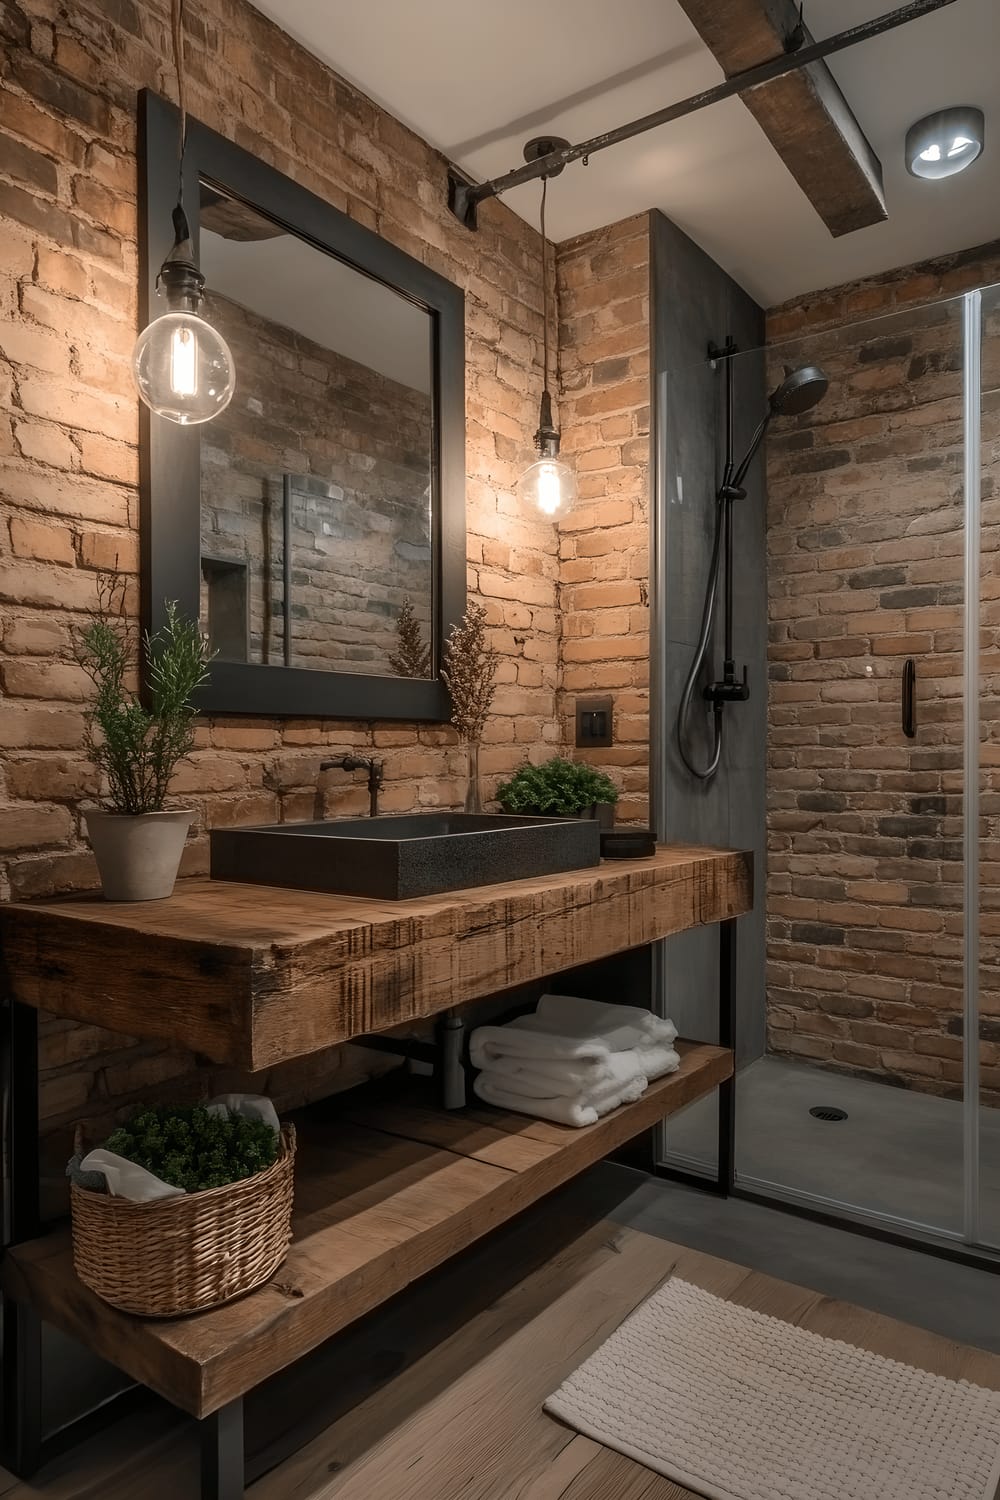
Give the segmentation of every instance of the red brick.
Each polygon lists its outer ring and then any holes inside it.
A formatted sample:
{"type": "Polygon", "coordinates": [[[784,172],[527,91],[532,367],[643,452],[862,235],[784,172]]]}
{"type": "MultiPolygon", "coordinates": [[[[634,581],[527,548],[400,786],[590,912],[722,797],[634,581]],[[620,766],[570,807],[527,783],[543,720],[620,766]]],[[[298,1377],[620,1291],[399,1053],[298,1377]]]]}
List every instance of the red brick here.
{"type": "Polygon", "coordinates": [[[66,839],[71,829],[71,821],[69,811],[63,807],[41,808],[21,807],[0,808],[0,850],[11,851],[40,848],[60,843],[66,839]]]}
{"type": "Polygon", "coordinates": [[[36,421],[24,421],[15,424],[14,431],[18,447],[23,457],[53,467],[70,470],[79,464],[79,453],[72,440],[61,427],[51,423],[36,421]]]}

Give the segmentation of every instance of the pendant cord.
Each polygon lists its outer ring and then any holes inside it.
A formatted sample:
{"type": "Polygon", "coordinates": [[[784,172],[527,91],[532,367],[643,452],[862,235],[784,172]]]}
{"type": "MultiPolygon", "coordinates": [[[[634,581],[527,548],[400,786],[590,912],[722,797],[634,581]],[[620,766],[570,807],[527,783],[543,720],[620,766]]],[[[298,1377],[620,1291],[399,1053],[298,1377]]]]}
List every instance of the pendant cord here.
{"type": "Polygon", "coordinates": [[[543,177],[540,216],[540,231],[542,239],[542,271],[543,311],[543,389],[548,392],[549,360],[548,299],[548,243],[546,235],[546,215],[547,177],[543,177]]]}
{"type": "Polygon", "coordinates": [[[186,87],[183,53],[183,22],[184,0],[171,0],[171,24],[173,52],[177,86],[177,99],[180,115],[178,169],[178,206],[183,208],[184,185],[184,173],[187,120],[186,87]]]}

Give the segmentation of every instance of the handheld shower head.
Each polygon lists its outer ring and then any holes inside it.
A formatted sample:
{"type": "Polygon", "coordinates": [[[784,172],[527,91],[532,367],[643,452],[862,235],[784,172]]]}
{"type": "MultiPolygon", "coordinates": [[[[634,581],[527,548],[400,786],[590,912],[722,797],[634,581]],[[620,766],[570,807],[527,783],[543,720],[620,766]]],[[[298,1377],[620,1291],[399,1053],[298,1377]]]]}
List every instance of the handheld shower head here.
{"type": "Polygon", "coordinates": [[[776,416],[798,416],[809,410],[821,400],[828,390],[829,382],[824,372],[817,366],[803,366],[793,370],[787,367],[783,381],[770,395],[767,410],[753,436],[747,453],[732,475],[729,483],[735,490],[739,490],[772,419],[776,416]]]}
{"type": "Polygon", "coordinates": [[[785,376],[781,383],[769,397],[769,407],[772,415],[801,415],[819,402],[826,394],[829,384],[827,375],[818,366],[806,365],[794,370],[786,367],[785,376]]]}

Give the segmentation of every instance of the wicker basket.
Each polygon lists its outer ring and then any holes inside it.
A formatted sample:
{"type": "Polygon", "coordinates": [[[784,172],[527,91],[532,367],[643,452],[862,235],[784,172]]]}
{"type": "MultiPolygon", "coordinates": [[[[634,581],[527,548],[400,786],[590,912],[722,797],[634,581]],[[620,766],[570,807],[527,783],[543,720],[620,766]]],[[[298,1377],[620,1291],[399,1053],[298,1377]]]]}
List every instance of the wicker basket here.
{"type": "Polygon", "coordinates": [[[253,1176],[222,1187],[149,1202],[139,1203],[72,1185],[71,1194],[74,1267],[81,1281],[108,1303],[127,1312],[145,1317],[173,1317],[219,1306],[263,1284],[283,1261],[291,1243],[295,1126],[282,1125],[277,1159],[271,1166],[253,1176]]]}

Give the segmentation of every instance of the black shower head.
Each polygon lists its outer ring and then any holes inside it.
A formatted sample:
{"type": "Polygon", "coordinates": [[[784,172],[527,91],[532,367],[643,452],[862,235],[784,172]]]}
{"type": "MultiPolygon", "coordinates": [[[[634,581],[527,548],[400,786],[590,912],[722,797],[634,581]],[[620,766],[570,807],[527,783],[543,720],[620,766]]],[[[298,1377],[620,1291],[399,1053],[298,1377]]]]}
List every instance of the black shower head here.
{"type": "Polygon", "coordinates": [[[799,415],[809,410],[821,400],[828,390],[829,379],[819,367],[808,365],[793,370],[786,367],[784,379],[768,399],[772,415],[799,415]]]}
{"type": "Polygon", "coordinates": [[[786,366],[784,379],[769,397],[768,408],[754,433],[744,459],[734,470],[730,469],[726,485],[735,492],[739,491],[773,417],[781,415],[799,415],[809,410],[820,401],[827,392],[829,381],[824,372],[817,366],[803,366],[793,370],[786,366]]]}

